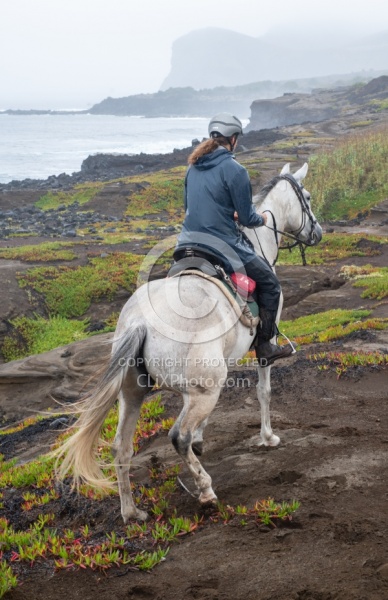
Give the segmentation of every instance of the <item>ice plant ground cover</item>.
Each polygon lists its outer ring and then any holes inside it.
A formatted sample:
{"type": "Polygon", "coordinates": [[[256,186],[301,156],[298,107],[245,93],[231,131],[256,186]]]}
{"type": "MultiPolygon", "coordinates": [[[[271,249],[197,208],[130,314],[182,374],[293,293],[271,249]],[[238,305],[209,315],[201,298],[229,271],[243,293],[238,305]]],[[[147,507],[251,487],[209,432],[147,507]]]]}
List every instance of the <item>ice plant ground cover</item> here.
{"type": "MultiPolygon", "coordinates": [[[[276,502],[272,499],[259,500],[250,507],[239,505],[235,507],[221,504],[208,514],[187,516],[179,515],[174,507],[174,497],[178,490],[177,477],[180,471],[179,465],[165,466],[154,461],[149,472],[149,484],[134,487],[136,502],[146,506],[153,517],[145,523],[130,522],[128,526],[118,525],[114,530],[104,533],[90,524],[66,527],[61,520],[61,505],[66,502],[80,505],[80,501],[66,484],[62,490],[56,485],[53,461],[49,455],[42,455],[38,459],[19,465],[13,460],[0,459],[0,485],[3,490],[0,508],[0,541],[1,551],[0,584],[0,597],[23,581],[29,570],[39,569],[43,564],[55,571],[63,569],[72,570],[88,568],[103,571],[113,567],[128,566],[136,570],[150,570],[167,556],[170,545],[185,536],[194,534],[197,530],[217,524],[228,524],[231,520],[243,527],[249,522],[275,527],[291,521],[293,513],[300,507],[296,500],[276,502]],[[13,495],[12,510],[7,506],[11,490],[17,491],[13,495]],[[24,521],[24,527],[17,524],[24,521]]],[[[160,394],[156,394],[143,405],[135,436],[135,451],[139,452],[149,439],[171,427],[174,419],[164,417],[164,410],[160,394]]],[[[106,465],[105,471],[108,476],[115,476],[110,460],[109,446],[113,439],[117,424],[117,407],[110,412],[104,424],[100,449],[101,459],[106,465]]],[[[107,496],[88,486],[81,486],[80,493],[84,503],[92,514],[99,504],[107,509],[117,494],[114,488],[107,496]]],[[[31,426],[38,418],[30,418],[18,425],[2,431],[2,439],[31,426]]],[[[63,433],[56,443],[68,434],[63,433]]]]}

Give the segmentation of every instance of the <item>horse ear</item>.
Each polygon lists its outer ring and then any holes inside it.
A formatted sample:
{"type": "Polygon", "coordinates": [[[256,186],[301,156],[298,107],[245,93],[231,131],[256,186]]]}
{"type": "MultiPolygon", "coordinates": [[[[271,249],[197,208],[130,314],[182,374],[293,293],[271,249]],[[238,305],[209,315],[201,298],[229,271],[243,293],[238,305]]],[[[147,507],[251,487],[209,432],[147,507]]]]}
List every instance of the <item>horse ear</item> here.
{"type": "Polygon", "coordinates": [[[308,170],[308,163],[304,163],[304,164],[293,176],[298,183],[299,183],[306,177],[308,170]]]}
{"type": "Polygon", "coordinates": [[[280,175],[284,175],[289,173],[290,171],[290,163],[286,163],[288,164],[285,164],[281,171],[280,175]]]}

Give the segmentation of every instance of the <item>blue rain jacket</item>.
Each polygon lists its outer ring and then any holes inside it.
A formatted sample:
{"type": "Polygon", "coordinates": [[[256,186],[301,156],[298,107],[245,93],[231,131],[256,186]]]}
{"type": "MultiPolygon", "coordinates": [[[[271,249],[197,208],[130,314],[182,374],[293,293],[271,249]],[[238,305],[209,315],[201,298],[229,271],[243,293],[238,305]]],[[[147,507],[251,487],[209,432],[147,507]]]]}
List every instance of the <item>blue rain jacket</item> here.
{"type": "Polygon", "coordinates": [[[201,157],[196,163],[188,168],[185,181],[185,217],[182,230],[178,237],[178,247],[198,245],[208,247],[228,261],[233,270],[254,259],[256,255],[250,243],[242,234],[234,220],[234,212],[237,211],[240,223],[244,226],[251,228],[263,225],[265,220],[254,210],[252,203],[252,190],[247,170],[234,159],[234,155],[223,146],[214,151],[201,157]],[[236,253],[239,259],[236,264],[236,253]]]}

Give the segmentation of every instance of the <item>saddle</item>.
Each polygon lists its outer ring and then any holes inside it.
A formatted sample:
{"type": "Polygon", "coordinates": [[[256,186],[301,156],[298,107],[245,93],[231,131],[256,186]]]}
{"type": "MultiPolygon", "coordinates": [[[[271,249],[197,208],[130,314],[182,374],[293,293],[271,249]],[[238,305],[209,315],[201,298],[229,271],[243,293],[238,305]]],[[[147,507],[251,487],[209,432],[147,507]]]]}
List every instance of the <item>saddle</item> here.
{"type": "Polygon", "coordinates": [[[186,247],[175,250],[173,257],[176,262],[169,270],[167,277],[178,277],[186,275],[195,275],[209,280],[219,287],[232,305],[242,324],[250,328],[250,334],[254,336],[254,328],[256,328],[259,322],[258,311],[258,306],[251,294],[254,290],[255,286],[255,282],[248,277],[239,273],[234,273],[229,277],[220,263],[222,262],[219,256],[209,250],[201,249],[190,247],[186,247]]]}
{"type": "Polygon", "coordinates": [[[173,256],[175,263],[169,270],[168,275],[170,277],[177,275],[181,272],[190,269],[196,269],[212,277],[220,278],[221,259],[214,253],[210,251],[189,247],[175,249],[173,256]]]}

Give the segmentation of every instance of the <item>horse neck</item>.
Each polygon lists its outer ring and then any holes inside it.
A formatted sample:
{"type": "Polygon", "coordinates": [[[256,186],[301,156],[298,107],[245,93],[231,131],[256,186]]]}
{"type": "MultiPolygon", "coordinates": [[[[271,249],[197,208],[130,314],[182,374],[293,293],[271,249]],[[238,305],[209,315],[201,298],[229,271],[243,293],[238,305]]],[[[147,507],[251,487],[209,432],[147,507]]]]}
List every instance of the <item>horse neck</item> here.
{"type": "Polygon", "coordinates": [[[276,189],[276,186],[267,196],[261,204],[256,210],[261,213],[265,211],[270,211],[266,213],[268,217],[268,225],[274,228],[273,218],[275,218],[277,229],[284,231],[287,223],[287,212],[289,208],[289,204],[285,199],[285,194],[276,189]]]}
{"type": "MultiPolygon", "coordinates": [[[[276,259],[278,252],[278,248],[274,231],[266,227],[258,227],[254,230],[245,228],[245,232],[253,244],[256,252],[260,256],[264,255],[268,262],[272,265],[276,259]]],[[[284,200],[276,192],[275,187],[267,196],[261,204],[254,209],[259,213],[267,211],[267,223],[270,228],[275,228],[274,218],[276,223],[276,228],[283,231],[287,220],[286,215],[286,209],[284,206],[284,200]]],[[[277,237],[278,245],[281,241],[281,236],[279,233],[277,237]]]]}

